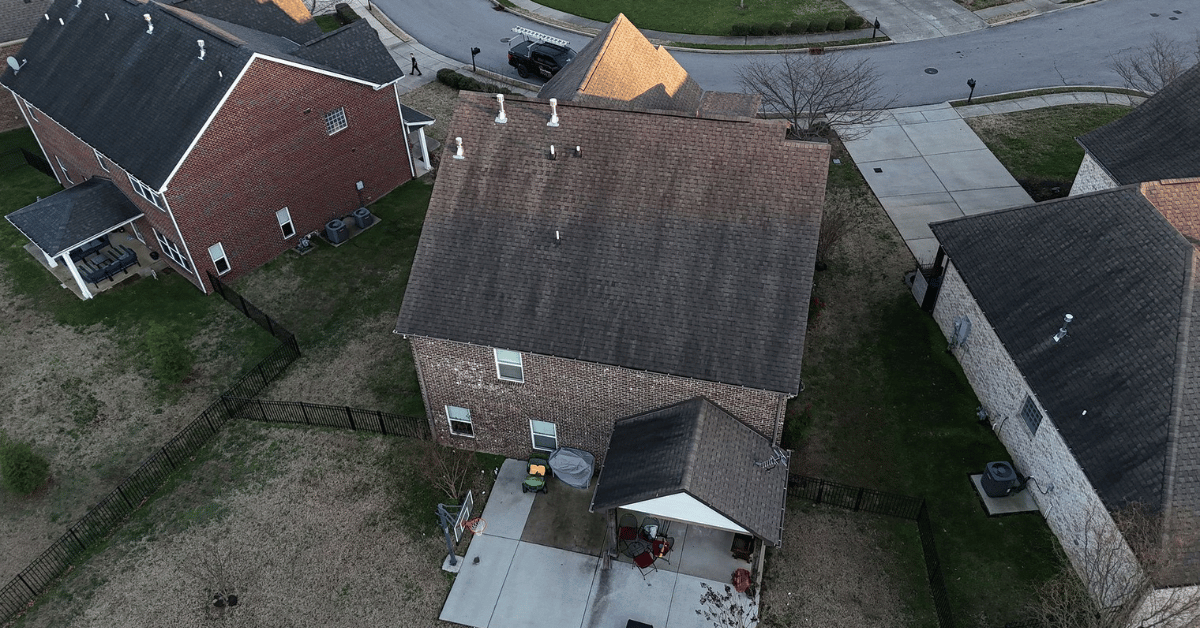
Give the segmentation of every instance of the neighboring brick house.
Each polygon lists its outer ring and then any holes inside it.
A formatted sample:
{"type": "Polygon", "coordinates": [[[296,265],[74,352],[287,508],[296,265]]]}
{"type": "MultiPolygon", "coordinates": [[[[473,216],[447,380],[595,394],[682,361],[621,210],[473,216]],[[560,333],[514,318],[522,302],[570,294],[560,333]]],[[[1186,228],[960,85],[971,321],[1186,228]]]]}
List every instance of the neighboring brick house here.
{"type": "Polygon", "coordinates": [[[786,123],[742,118],[713,119],[669,112],[639,112],[507,97],[502,118],[495,97],[463,92],[448,135],[461,139],[462,158],[448,142],[396,327],[411,343],[428,415],[439,443],[522,457],[532,448],[578,447],[603,458],[614,420],[699,396],[709,398],[776,444],[781,436],[787,399],[797,394],[829,153],[825,144],[785,140],[786,123]]]}
{"type": "Polygon", "coordinates": [[[1200,176],[1200,64],[1197,64],[1121,118],[1076,139],[1086,152],[1069,194],[1075,195],[1149,181],[1195,177],[1200,176]]]}
{"type": "Polygon", "coordinates": [[[39,22],[54,0],[6,0],[0,3],[0,44],[18,41],[25,39],[39,22]]]}
{"type": "MultiPolygon", "coordinates": [[[[170,259],[175,269],[206,292],[211,289],[205,271],[236,278],[295,246],[300,237],[375,200],[411,178],[414,172],[395,84],[403,75],[368,23],[364,19],[322,35],[300,1],[264,3],[242,0],[187,0],[174,5],[136,0],[90,0],[55,4],[21,49],[19,73],[6,69],[0,80],[13,94],[61,184],[69,188],[92,177],[110,179],[144,214],[132,223],[134,232],[149,248],[170,259]]],[[[43,246],[53,225],[41,233],[26,233],[53,265],[66,261],[74,245],[52,251],[43,246]]]]}
{"type": "Polygon", "coordinates": [[[670,54],[665,48],[652,44],[623,14],[619,14],[584,47],[570,64],[546,83],[539,92],[538,98],[613,108],[672,111],[710,116],[724,115],[753,118],[759,111],[761,98],[757,95],[705,91],[670,54]]]}
{"type": "MultiPolygon", "coordinates": [[[[1164,517],[1164,543],[1191,542],[1200,532],[1200,324],[1195,308],[1199,305],[1200,179],[1143,183],[930,225],[942,248],[937,263],[944,276],[933,313],[1019,472],[1034,479],[1027,485],[1049,526],[1086,581],[1096,527],[1116,530],[1111,513],[1138,504],[1164,517]],[[954,331],[964,316],[971,323],[964,343],[954,331]]],[[[1161,591],[1190,587],[1200,580],[1200,554],[1189,551],[1172,570],[1153,574],[1161,591]]],[[[1137,565],[1130,548],[1122,543],[1122,565],[1137,565]]],[[[1094,592],[1104,583],[1091,581],[1094,592]]]]}

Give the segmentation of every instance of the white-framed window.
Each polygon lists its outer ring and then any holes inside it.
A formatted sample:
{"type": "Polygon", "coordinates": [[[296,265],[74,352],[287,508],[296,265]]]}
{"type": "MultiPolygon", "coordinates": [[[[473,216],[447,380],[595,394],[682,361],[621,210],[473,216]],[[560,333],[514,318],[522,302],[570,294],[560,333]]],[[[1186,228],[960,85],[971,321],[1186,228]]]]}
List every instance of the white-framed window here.
{"type": "Polygon", "coordinates": [[[1033,400],[1030,396],[1027,396],[1021,410],[1021,416],[1032,435],[1036,435],[1037,430],[1043,417],[1033,400]]]}
{"type": "Polygon", "coordinates": [[[348,123],[344,107],[341,107],[326,114],[325,119],[327,134],[332,135],[348,127],[348,123]]]}
{"type": "Polygon", "coordinates": [[[27,111],[29,115],[30,120],[34,122],[39,122],[34,109],[30,103],[26,100],[22,99],[25,105],[27,111]]]}
{"type": "Polygon", "coordinates": [[[460,436],[474,437],[473,426],[470,410],[465,408],[447,405],[445,409],[451,433],[460,436]]]}
{"type": "Polygon", "coordinates": [[[152,229],[160,247],[166,255],[186,271],[190,273],[192,272],[186,257],[182,255],[181,251],[175,243],[161,233],[156,229],[152,229]]]}
{"type": "Polygon", "coordinates": [[[74,183],[69,174],[67,168],[60,158],[56,154],[55,158],[62,173],[64,177],[68,183],[74,183]]]}
{"type": "Polygon", "coordinates": [[[494,349],[495,358],[498,378],[503,380],[523,383],[523,362],[521,353],[513,351],[498,349],[494,349]]]}
{"type": "Polygon", "coordinates": [[[130,183],[137,194],[151,203],[156,207],[164,211],[161,194],[151,188],[134,177],[130,174],[128,176],[130,183]]]}
{"type": "Polygon", "coordinates": [[[534,449],[552,451],[558,448],[556,424],[552,423],[535,420],[530,420],[530,424],[532,439],[532,444],[534,449]]]}
{"type": "Polygon", "coordinates": [[[102,169],[106,172],[110,172],[109,168],[108,168],[102,155],[97,151],[99,150],[94,149],[94,154],[97,161],[102,169]]]}
{"type": "Polygon", "coordinates": [[[222,243],[218,242],[208,248],[208,251],[219,276],[229,272],[231,268],[223,248],[222,243]]]}
{"type": "Polygon", "coordinates": [[[276,214],[277,220],[283,234],[284,239],[292,238],[296,232],[293,224],[289,209],[285,207],[282,209],[277,211],[276,214]]]}

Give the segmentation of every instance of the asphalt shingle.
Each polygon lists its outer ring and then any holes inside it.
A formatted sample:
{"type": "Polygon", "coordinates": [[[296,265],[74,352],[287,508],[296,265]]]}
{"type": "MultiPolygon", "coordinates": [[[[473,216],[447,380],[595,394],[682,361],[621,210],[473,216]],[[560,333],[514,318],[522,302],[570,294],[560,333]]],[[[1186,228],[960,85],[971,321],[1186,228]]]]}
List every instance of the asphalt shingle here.
{"type": "Polygon", "coordinates": [[[108,179],[93,178],[29,205],[6,216],[7,220],[19,230],[44,252],[52,256],[56,256],[141,215],[141,211],[108,179]]]}

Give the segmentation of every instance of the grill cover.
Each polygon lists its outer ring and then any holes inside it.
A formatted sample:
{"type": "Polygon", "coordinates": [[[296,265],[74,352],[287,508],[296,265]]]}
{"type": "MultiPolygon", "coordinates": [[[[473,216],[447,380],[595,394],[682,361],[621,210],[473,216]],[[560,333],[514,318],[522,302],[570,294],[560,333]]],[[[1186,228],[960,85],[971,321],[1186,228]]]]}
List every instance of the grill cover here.
{"type": "Polygon", "coordinates": [[[587,489],[593,474],[594,456],[587,451],[571,448],[559,448],[550,455],[549,462],[552,470],[559,479],[568,485],[580,489],[587,489]]]}

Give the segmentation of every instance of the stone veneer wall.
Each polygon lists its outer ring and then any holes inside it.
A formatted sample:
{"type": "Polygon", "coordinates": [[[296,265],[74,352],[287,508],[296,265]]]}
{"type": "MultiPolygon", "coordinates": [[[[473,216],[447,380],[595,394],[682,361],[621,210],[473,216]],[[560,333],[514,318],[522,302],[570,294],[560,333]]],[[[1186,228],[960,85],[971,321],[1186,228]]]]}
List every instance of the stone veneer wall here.
{"type": "Polygon", "coordinates": [[[1069,194],[1071,196],[1118,187],[1119,185],[1093,158],[1089,153],[1085,152],[1085,156],[1080,166],[1069,194]]]}
{"type": "Polygon", "coordinates": [[[789,394],[780,393],[523,352],[524,384],[498,379],[492,347],[409,336],[430,424],[438,442],[451,446],[524,458],[533,450],[529,419],[555,423],[560,445],[587,450],[603,461],[614,420],[704,395],[778,444],[789,394]],[[475,434],[474,438],[450,434],[445,405],[469,408],[475,434]]]}

